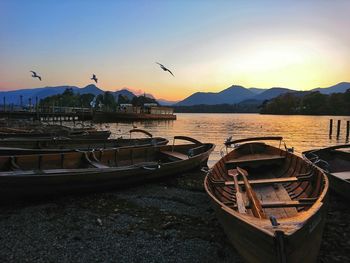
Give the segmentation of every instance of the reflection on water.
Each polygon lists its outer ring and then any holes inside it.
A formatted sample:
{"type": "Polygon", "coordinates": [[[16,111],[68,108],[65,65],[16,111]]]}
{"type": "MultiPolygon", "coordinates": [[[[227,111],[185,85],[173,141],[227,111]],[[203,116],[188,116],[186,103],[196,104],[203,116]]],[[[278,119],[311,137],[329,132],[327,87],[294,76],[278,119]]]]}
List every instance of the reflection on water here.
{"type": "Polygon", "coordinates": [[[177,121],[153,121],[126,123],[102,124],[95,124],[98,128],[103,130],[110,129],[114,138],[122,136],[125,137],[129,136],[128,132],[134,124],[139,128],[144,129],[150,132],[155,136],[159,136],[164,137],[170,140],[176,135],[184,135],[193,137],[203,142],[211,142],[217,145],[215,150],[210,158],[210,166],[220,158],[220,150],[226,138],[231,136],[235,139],[257,136],[269,136],[278,135],[283,136],[288,147],[294,147],[297,154],[309,149],[345,143],[345,132],[346,122],[350,117],[322,116],[292,116],[270,115],[248,114],[177,114],[177,121]],[[342,127],[339,141],[335,139],[336,127],[333,127],[333,138],[329,139],[328,135],[329,129],[329,119],[334,118],[334,126],[338,119],[342,120],[342,127]]]}

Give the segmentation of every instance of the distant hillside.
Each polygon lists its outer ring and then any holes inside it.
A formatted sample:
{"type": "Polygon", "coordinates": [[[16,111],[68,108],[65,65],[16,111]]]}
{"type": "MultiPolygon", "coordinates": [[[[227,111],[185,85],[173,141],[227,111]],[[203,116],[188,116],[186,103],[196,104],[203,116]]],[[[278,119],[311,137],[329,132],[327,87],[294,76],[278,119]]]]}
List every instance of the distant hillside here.
{"type": "Polygon", "coordinates": [[[217,93],[211,92],[198,92],[193,94],[187,98],[177,103],[176,106],[189,106],[201,104],[211,105],[220,104],[233,104],[252,97],[257,94],[255,94],[251,91],[241,86],[232,86],[222,91],[217,93]]]}
{"type": "Polygon", "coordinates": [[[279,96],[269,101],[264,102],[261,108],[261,113],[266,114],[290,114],[313,115],[350,115],[350,88],[345,92],[341,93],[323,94],[319,91],[286,93],[279,96]]]}
{"type": "Polygon", "coordinates": [[[256,94],[259,94],[267,90],[268,89],[256,88],[249,88],[249,90],[256,94]]]}
{"type": "Polygon", "coordinates": [[[177,103],[179,102],[177,101],[171,101],[163,99],[157,99],[157,101],[158,101],[160,105],[165,106],[171,106],[176,104],[177,103]]]}
{"type": "Polygon", "coordinates": [[[261,101],[268,100],[269,100],[278,96],[285,93],[290,92],[295,92],[294,90],[283,88],[274,87],[266,90],[259,94],[255,96],[254,97],[253,99],[261,101]]]}
{"type": "Polygon", "coordinates": [[[104,91],[100,89],[93,84],[91,84],[83,88],[77,88],[74,90],[72,90],[76,93],[83,94],[88,94],[88,93],[92,94],[96,96],[96,95],[103,94],[104,92],[104,91]]]}
{"type": "Polygon", "coordinates": [[[252,88],[248,89],[241,86],[232,86],[222,91],[217,93],[209,92],[208,93],[202,92],[198,92],[193,94],[187,98],[177,103],[176,106],[189,106],[203,104],[209,105],[228,104],[234,104],[242,102],[247,100],[262,101],[271,99],[285,93],[290,92],[294,92],[294,90],[283,88],[276,88],[264,89],[252,88]]]}
{"type": "MultiPolygon", "coordinates": [[[[61,94],[68,88],[72,89],[74,93],[79,94],[92,94],[96,96],[105,92],[105,91],[92,84],[85,87],[81,88],[74,86],[67,86],[69,85],[50,87],[43,87],[39,88],[23,89],[11,91],[0,91],[0,97],[1,99],[0,104],[2,104],[2,99],[4,96],[6,100],[6,104],[11,104],[20,105],[20,96],[23,95],[23,104],[25,105],[29,104],[29,97],[34,105],[37,96],[38,100],[43,99],[50,96],[61,94]]],[[[135,94],[131,91],[126,88],[113,92],[111,91],[117,101],[119,94],[126,96],[130,101],[138,95],[144,95],[144,93],[140,94],[135,94]]],[[[166,106],[173,105],[178,101],[173,101],[159,100],[160,104],[166,106]]],[[[146,97],[150,98],[155,99],[152,94],[146,93],[146,97]]]]}
{"type": "Polygon", "coordinates": [[[54,95],[61,94],[68,88],[72,89],[74,93],[85,94],[90,93],[96,95],[102,94],[104,91],[96,87],[96,86],[92,84],[82,88],[74,86],[70,86],[66,85],[64,86],[48,87],[28,89],[24,89],[12,91],[6,91],[0,92],[0,98],[5,97],[6,104],[12,104],[20,105],[20,96],[22,96],[22,100],[24,105],[28,104],[30,98],[34,104],[37,96],[39,100],[54,95]]]}
{"type": "MultiPolygon", "coordinates": [[[[188,106],[204,104],[206,105],[235,104],[251,100],[250,105],[254,100],[254,104],[259,104],[266,100],[270,100],[276,97],[290,92],[301,95],[315,91],[318,91],[323,94],[343,93],[350,88],[350,82],[342,82],[333,86],[324,88],[316,88],[310,91],[299,91],[283,88],[272,88],[268,89],[256,88],[245,88],[241,86],[234,85],[219,92],[197,92],[193,94],[181,101],[170,101],[161,99],[157,99],[161,105],[168,106],[188,106]]],[[[0,91],[0,103],[2,103],[2,99],[4,96],[6,100],[6,104],[11,104],[20,105],[20,96],[22,95],[24,105],[28,104],[30,98],[34,104],[37,96],[39,100],[53,95],[62,94],[67,88],[71,88],[74,93],[85,94],[91,93],[96,96],[105,92],[93,84],[91,84],[83,88],[67,85],[51,87],[45,87],[7,91],[0,91]]],[[[140,94],[136,92],[136,94],[126,88],[112,92],[115,98],[117,99],[119,94],[126,96],[131,100],[134,97],[140,94]]],[[[153,98],[155,97],[151,94],[146,93],[146,97],[153,98]]]]}
{"type": "Polygon", "coordinates": [[[130,100],[132,100],[136,95],[132,92],[126,89],[122,89],[118,91],[116,91],[114,92],[114,96],[116,99],[117,100],[119,95],[121,95],[125,96],[130,100]]]}
{"type": "Polygon", "coordinates": [[[350,83],[348,82],[342,82],[333,86],[325,88],[316,88],[311,91],[318,91],[323,94],[341,93],[343,93],[350,89],[350,83]]]}
{"type": "Polygon", "coordinates": [[[283,94],[290,93],[295,93],[299,94],[309,93],[313,91],[319,91],[323,94],[331,94],[335,93],[344,92],[350,88],[350,83],[346,82],[343,82],[327,88],[317,88],[310,91],[298,91],[290,89],[279,87],[274,87],[269,89],[253,88],[248,89],[241,86],[232,86],[220,92],[215,93],[213,92],[197,92],[193,94],[181,101],[175,104],[175,106],[180,106],[207,105],[232,104],[243,102],[247,100],[252,100],[257,104],[261,103],[266,100],[270,100],[279,96],[283,94]]]}
{"type": "Polygon", "coordinates": [[[193,94],[184,100],[177,103],[176,106],[190,106],[202,104],[210,105],[227,104],[234,104],[242,102],[248,100],[253,100],[261,103],[262,101],[271,99],[288,92],[294,92],[294,90],[283,88],[276,88],[264,89],[252,88],[248,89],[241,86],[232,86],[222,91],[217,93],[210,92],[206,93],[202,92],[198,92],[193,94]]]}

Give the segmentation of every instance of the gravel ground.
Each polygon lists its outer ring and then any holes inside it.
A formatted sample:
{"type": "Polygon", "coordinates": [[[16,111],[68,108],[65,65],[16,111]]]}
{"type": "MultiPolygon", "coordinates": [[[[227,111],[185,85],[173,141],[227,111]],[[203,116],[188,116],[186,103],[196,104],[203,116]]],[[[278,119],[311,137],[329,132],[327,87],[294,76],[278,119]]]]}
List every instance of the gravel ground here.
{"type": "MultiPolygon", "coordinates": [[[[0,205],[0,262],[141,262],[242,262],[236,251],[228,242],[209,204],[209,200],[202,186],[204,175],[198,172],[184,175],[178,178],[112,192],[73,196],[44,198],[46,200],[27,200],[17,204],[0,205]]],[[[320,262],[350,262],[350,243],[349,239],[350,229],[350,207],[338,197],[331,196],[331,203],[323,241],[320,254],[320,262]]]]}

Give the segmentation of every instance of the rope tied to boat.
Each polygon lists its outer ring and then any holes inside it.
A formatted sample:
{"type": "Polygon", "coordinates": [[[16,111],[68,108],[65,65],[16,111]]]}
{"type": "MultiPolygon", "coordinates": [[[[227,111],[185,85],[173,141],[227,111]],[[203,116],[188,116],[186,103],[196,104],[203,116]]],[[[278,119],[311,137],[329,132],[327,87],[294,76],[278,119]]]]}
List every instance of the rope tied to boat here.
{"type": "Polygon", "coordinates": [[[294,153],[294,147],[289,147],[291,148],[287,147],[285,140],[284,142],[283,140],[284,147],[286,151],[290,153],[294,153]]]}
{"type": "Polygon", "coordinates": [[[305,154],[305,155],[311,163],[318,166],[324,170],[328,172],[329,172],[330,164],[326,161],[322,159],[316,154],[315,155],[315,151],[319,151],[317,150],[313,151],[311,151],[305,154]],[[307,157],[307,155],[311,155],[313,157],[307,157]]]}

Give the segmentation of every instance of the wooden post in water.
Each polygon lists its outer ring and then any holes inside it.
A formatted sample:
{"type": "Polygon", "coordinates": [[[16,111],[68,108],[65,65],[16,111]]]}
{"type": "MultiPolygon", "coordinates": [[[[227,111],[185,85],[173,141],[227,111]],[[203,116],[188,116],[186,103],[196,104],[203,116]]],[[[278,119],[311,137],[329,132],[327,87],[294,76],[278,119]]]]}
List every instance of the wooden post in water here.
{"type": "Polygon", "coordinates": [[[338,120],[337,125],[337,138],[339,138],[340,134],[340,132],[341,120],[338,120]]]}
{"type": "Polygon", "coordinates": [[[329,136],[331,139],[332,135],[333,123],[333,119],[330,119],[329,133],[329,136]]]}
{"type": "Polygon", "coordinates": [[[38,96],[36,96],[36,116],[37,120],[39,120],[39,116],[38,107],[38,96]]]}
{"type": "Polygon", "coordinates": [[[350,126],[350,121],[347,121],[346,132],[346,139],[348,142],[349,138],[350,126]]]}

